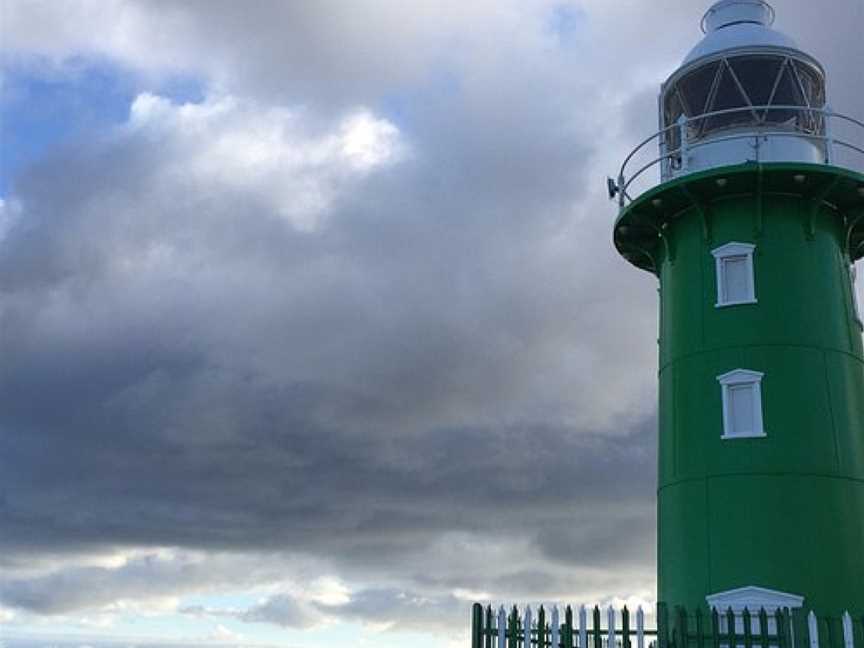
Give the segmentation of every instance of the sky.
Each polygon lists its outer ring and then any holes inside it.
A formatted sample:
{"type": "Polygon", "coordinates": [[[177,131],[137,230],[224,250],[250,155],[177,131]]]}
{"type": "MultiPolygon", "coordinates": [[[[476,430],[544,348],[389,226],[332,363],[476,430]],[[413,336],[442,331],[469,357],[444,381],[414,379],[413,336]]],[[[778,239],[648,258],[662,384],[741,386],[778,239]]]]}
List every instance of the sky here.
{"type": "MultiPolygon", "coordinates": [[[[606,197],[605,181],[632,147],[655,130],[657,88],[700,37],[698,22],[708,3],[676,0],[269,1],[191,0],[0,0],[0,645],[6,648],[324,647],[465,646],[471,601],[652,604],[654,589],[657,281],[617,258],[610,241],[616,208],[606,197]]],[[[864,5],[860,0],[776,0],[777,25],[826,65],[833,109],[864,120],[864,5]]]]}

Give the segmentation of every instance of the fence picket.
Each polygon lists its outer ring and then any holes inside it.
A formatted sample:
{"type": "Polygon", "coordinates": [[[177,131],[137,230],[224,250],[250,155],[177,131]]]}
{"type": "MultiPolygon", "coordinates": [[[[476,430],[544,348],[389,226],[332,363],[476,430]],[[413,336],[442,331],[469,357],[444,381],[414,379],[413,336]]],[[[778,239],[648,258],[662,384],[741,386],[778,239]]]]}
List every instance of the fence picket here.
{"type": "Polygon", "coordinates": [[[676,638],[676,648],[688,648],[688,637],[689,633],[688,626],[688,619],[686,611],[683,607],[679,606],[676,609],[676,626],[675,630],[676,638]]]}
{"type": "Polygon", "coordinates": [[[658,648],[668,648],[669,644],[669,636],[668,631],[669,627],[668,616],[668,609],[665,603],[658,603],[657,608],[658,648]]]}
{"type": "Polygon", "coordinates": [[[695,615],[696,636],[696,640],[697,648],[705,648],[704,639],[705,639],[704,632],[704,626],[703,615],[701,610],[697,609],[695,615]]]}
{"type": "Polygon", "coordinates": [[[499,609],[497,625],[498,641],[498,648],[506,648],[506,640],[507,620],[505,608],[502,604],[499,609]]]}
{"type": "Polygon", "coordinates": [[[727,610],[726,614],[727,632],[728,648],[737,648],[737,636],[736,619],[734,613],[730,606],[727,610]]]}
{"type": "Polygon", "coordinates": [[[818,621],[812,610],[807,617],[809,641],[810,648],[819,648],[819,638],[818,621]]]}
{"type": "Polygon", "coordinates": [[[711,624],[712,648],[720,648],[720,619],[718,611],[715,606],[711,611],[711,624]]]}
{"type": "Polygon", "coordinates": [[[571,606],[567,605],[565,612],[565,621],[564,644],[563,648],[574,648],[573,637],[573,614],[571,606]]]}
{"type": "Polygon", "coordinates": [[[752,623],[752,618],[749,609],[745,606],[742,616],[744,635],[744,648],[753,648],[752,623]]]}
{"type": "Polygon", "coordinates": [[[792,648],[789,633],[789,612],[787,607],[782,609],[778,609],[775,613],[777,637],[777,642],[778,648],[792,648]]]}
{"type": "Polygon", "coordinates": [[[557,605],[555,605],[552,610],[551,633],[551,648],[560,648],[559,639],[559,611],[557,605]]]}
{"type": "Polygon", "coordinates": [[[630,628],[630,614],[626,604],[622,610],[622,640],[621,644],[622,648],[631,648],[631,642],[630,637],[631,633],[630,628]]]}
{"type": "Polygon", "coordinates": [[[593,630],[592,635],[594,648],[603,648],[602,644],[601,625],[601,619],[599,607],[596,604],[593,609],[592,617],[593,623],[593,630]]]}
{"type": "MultiPolygon", "coordinates": [[[[821,624],[822,629],[820,632],[821,643],[830,648],[839,648],[837,638],[838,640],[840,632],[836,632],[836,628],[835,619],[829,618],[825,618],[819,621],[821,624]]],[[[837,619],[838,623],[841,620],[837,619]]]]}
{"type": "Polygon", "coordinates": [[[847,609],[842,616],[844,643],[845,648],[854,648],[854,629],[851,616],[847,609]]]}
{"type": "Polygon", "coordinates": [[[547,644],[546,638],[549,631],[549,625],[546,620],[546,612],[545,607],[541,605],[540,610],[540,615],[538,618],[538,635],[537,644],[538,648],[546,648],[547,644]]]}
{"type": "Polygon", "coordinates": [[[483,610],[482,605],[478,603],[474,603],[472,607],[472,623],[471,636],[472,648],[483,648],[482,643],[483,634],[482,630],[483,610]]]}
{"type": "Polygon", "coordinates": [[[769,639],[768,616],[764,607],[762,607],[759,613],[760,635],[760,640],[761,648],[769,648],[769,639]]]}
{"type": "Polygon", "coordinates": [[[610,605],[607,610],[607,644],[608,648],[616,648],[615,633],[616,617],[614,608],[610,605]]]}
{"type": "Polygon", "coordinates": [[[546,632],[545,617],[545,610],[542,604],[538,610],[537,633],[537,637],[536,644],[538,648],[545,648],[545,636],[546,632]]]}
{"type": "Polygon", "coordinates": [[[644,611],[640,605],[637,610],[637,648],[645,648],[644,641],[645,633],[644,626],[644,611]]]}
{"type": "Polygon", "coordinates": [[[530,606],[526,606],[524,616],[524,631],[523,629],[524,637],[524,648],[531,648],[531,638],[532,618],[532,614],[530,606]]]}
{"type": "Polygon", "coordinates": [[[508,648],[519,648],[519,620],[517,607],[514,604],[509,621],[509,639],[508,648]]]}
{"type": "Polygon", "coordinates": [[[493,648],[493,618],[494,614],[491,605],[488,605],[486,609],[485,617],[485,637],[484,648],[493,648]]]}
{"type": "Polygon", "coordinates": [[[584,605],[581,605],[579,613],[579,622],[580,626],[579,631],[579,648],[588,648],[587,643],[587,638],[588,634],[587,627],[587,611],[584,605]]]}

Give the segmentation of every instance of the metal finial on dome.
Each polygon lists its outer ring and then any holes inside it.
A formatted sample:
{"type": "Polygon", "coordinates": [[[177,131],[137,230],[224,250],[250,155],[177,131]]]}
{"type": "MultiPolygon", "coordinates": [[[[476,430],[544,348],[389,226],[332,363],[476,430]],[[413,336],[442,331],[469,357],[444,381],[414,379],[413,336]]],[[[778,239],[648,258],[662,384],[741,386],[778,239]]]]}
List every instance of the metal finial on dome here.
{"type": "Polygon", "coordinates": [[[703,32],[708,33],[716,31],[727,26],[745,23],[756,24],[769,27],[773,24],[775,17],[775,12],[772,6],[763,0],[721,0],[713,5],[705,14],[702,19],[701,26],[703,32]]]}

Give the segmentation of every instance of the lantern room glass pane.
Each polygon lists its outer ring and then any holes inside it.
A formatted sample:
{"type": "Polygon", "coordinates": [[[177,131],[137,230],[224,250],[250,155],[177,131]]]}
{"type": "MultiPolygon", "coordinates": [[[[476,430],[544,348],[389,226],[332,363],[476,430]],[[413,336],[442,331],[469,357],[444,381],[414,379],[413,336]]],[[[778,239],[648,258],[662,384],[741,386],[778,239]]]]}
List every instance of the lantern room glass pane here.
{"type": "Polygon", "coordinates": [[[825,86],[824,81],[820,73],[812,67],[800,61],[795,61],[794,66],[803,87],[805,94],[805,98],[809,106],[816,108],[823,108],[825,104],[825,86]]]}
{"type": "Polygon", "coordinates": [[[706,110],[708,99],[715,80],[720,62],[715,62],[702,67],[690,73],[681,79],[679,87],[685,103],[685,108],[689,117],[703,114],[706,110]]]}
{"type": "MultiPolygon", "coordinates": [[[[730,63],[737,77],[747,94],[751,104],[755,106],[767,106],[771,98],[771,94],[784,60],[782,57],[772,56],[745,56],[732,59],[730,63]]],[[[760,116],[764,111],[759,111],[760,116]]]]}
{"type": "MultiPolygon", "coordinates": [[[[674,87],[667,94],[664,109],[665,113],[664,115],[665,125],[670,126],[677,124],[678,120],[684,113],[684,108],[674,87]]],[[[680,146],[680,131],[676,128],[672,128],[666,132],[666,146],[668,151],[672,151],[677,150],[680,146]]]]}
{"type": "MultiPolygon", "coordinates": [[[[749,104],[729,70],[724,68],[716,94],[710,108],[710,112],[742,108],[747,108],[749,104]]],[[[706,132],[742,125],[751,125],[756,121],[751,110],[741,110],[714,116],[709,118],[705,127],[706,132]]]]}
{"type": "MultiPolygon", "coordinates": [[[[779,82],[773,99],[771,103],[775,106],[807,106],[801,88],[793,72],[792,64],[786,64],[783,68],[779,82]]],[[[770,110],[765,118],[768,123],[793,127],[803,126],[805,119],[805,111],[781,110],[770,110]]]]}

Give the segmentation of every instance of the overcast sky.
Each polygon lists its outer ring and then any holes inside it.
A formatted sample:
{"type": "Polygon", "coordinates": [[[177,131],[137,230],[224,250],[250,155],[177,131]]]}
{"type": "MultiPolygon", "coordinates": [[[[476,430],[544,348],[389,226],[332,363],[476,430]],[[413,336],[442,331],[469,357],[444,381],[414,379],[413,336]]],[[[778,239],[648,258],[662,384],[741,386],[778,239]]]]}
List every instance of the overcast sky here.
{"type": "MultiPolygon", "coordinates": [[[[396,646],[463,647],[472,600],[652,603],[655,584],[656,281],[615,256],[610,240],[615,207],[606,200],[604,182],[632,146],[656,129],[656,89],[701,35],[697,24],[708,3],[679,0],[262,1],[0,0],[2,151],[0,196],[0,642],[8,648],[103,646],[396,646]]],[[[864,4],[859,0],[775,0],[779,27],[826,64],[834,108],[864,120],[864,4]]]]}

